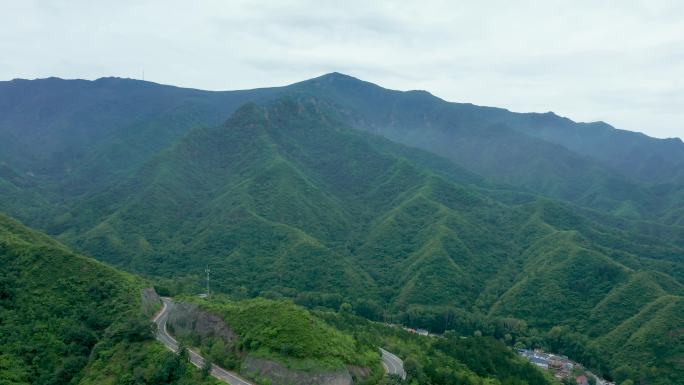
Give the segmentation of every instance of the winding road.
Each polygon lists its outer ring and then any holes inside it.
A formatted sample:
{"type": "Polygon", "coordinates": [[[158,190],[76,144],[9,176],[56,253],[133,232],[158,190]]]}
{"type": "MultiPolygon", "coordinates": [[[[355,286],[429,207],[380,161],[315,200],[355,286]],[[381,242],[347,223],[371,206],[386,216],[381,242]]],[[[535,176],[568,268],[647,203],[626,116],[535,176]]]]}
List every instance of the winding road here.
{"type": "MultiPolygon", "coordinates": [[[[152,320],[157,326],[156,338],[161,342],[169,349],[174,352],[178,352],[178,343],[168,332],[166,326],[170,309],[173,305],[173,300],[162,296],[163,308],[154,316],[152,320]]],[[[406,379],[406,374],[403,367],[403,362],[395,355],[380,347],[384,369],[388,374],[400,376],[402,379],[406,379]]],[[[226,370],[214,364],[212,366],[211,375],[216,378],[232,385],[254,385],[236,374],[226,370]]],[[[188,351],[190,362],[199,368],[203,368],[204,362],[204,358],[191,349],[187,349],[188,351]]]]}
{"type": "Polygon", "coordinates": [[[404,369],[403,362],[400,358],[384,349],[380,348],[382,356],[383,365],[387,373],[391,375],[395,375],[401,377],[402,381],[406,379],[406,373],[404,369]]]}
{"type": "MultiPolygon", "coordinates": [[[[163,306],[159,313],[151,320],[157,325],[158,329],[155,337],[168,348],[174,352],[178,352],[178,343],[168,332],[166,326],[168,318],[168,313],[171,306],[173,306],[173,302],[170,298],[162,297],[163,306]]],[[[216,378],[232,385],[254,385],[235,374],[212,363],[211,375],[216,378]]],[[[188,351],[190,362],[199,368],[203,368],[204,362],[204,358],[191,349],[187,349],[188,351]]]]}

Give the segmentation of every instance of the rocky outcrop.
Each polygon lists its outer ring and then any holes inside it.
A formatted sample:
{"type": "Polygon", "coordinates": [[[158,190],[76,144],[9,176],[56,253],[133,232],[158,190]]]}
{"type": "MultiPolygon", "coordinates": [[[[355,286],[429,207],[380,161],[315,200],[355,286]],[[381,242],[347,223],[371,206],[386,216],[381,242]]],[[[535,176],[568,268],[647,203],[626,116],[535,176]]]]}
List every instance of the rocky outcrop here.
{"type": "Polygon", "coordinates": [[[369,368],[360,366],[352,365],[347,365],[347,369],[348,369],[352,377],[354,383],[358,383],[363,381],[367,379],[370,375],[371,374],[371,370],[369,368]]]}
{"type": "Polygon", "coordinates": [[[240,373],[245,376],[253,378],[257,380],[266,380],[273,385],[351,385],[353,382],[352,377],[347,369],[342,369],[334,371],[319,371],[313,372],[290,369],[279,363],[272,361],[256,357],[248,356],[242,363],[240,373]]]}
{"type": "Polygon", "coordinates": [[[161,300],[159,296],[156,292],[154,288],[142,288],[141,291],[141,303],[143,314],[148,317],[150,317],[153,315],[161,308],[162,304],[161,300]]]}
{"type": "Polygon", "coordinates": [[[172,327],[173,333],[179,336],[193,334],[198,336],[203,339],[207,337],[214,337],[222,339],[227,344],[232,344],[237,338],[236,334],[229,325],[218,316],[202,309],[196,304],[180,302],[174,302],[169,310],[168,325],[172,327]]]}

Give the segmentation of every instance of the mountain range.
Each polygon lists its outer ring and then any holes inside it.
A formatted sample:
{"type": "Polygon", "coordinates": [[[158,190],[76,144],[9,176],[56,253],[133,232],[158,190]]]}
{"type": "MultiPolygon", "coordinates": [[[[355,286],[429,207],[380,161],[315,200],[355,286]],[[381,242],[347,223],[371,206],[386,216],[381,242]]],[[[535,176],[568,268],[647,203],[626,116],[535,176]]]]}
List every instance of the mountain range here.
{"type": "Polygon", "coordinates": [[[614,128],[605,123],[577,123],[554,114],[518,114],[503,109],[447,102],[424,91],[395,92],[342,74],[334,73],[284,87],[218,92],[185,89],[128,79],[105,78],[94,81],[51,79],[0,81],[0,210],[103,262],[155,279],[170,291],[194,290],[207,264],[212,269],[214,289],[238,298],[260,296],[292,299],[305,306],[336,308],[348,302],[357,314],[376,320],[393,320],[439,332],[450,330],[512,335],[521,343],[551,346],[614,378],[666,384],[684,379],[684,342],[680,327],[684,319],[684,143],[678,139],[658,139],[614,128]]]}

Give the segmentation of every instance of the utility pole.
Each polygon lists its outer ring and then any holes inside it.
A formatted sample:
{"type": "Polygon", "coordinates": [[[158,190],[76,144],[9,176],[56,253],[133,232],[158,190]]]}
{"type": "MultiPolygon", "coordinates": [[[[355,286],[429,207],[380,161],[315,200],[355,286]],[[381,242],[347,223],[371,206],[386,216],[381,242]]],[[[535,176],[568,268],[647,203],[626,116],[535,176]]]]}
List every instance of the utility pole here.
{"type": "Polygon", "coordinates": [[[210,270],[208,266],[208,264],[205,270],[206,276],[206,284],[207,298],[209,298],[210,294],[210,270]]]}

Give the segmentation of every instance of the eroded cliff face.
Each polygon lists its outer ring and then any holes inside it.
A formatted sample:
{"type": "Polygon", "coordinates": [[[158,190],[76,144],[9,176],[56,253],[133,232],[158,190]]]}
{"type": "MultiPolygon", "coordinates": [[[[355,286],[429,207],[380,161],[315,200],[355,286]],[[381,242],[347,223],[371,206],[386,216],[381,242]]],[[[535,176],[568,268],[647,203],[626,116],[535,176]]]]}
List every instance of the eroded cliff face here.
{"type": "Polygon", "coordinates": [[[237,336],[231,327],[225,323],[222,318],[214,314],[201,309],[196,304],[180,302],[174,302],[169,310],[168,324],[172,327],[173,333],[179,336],[186,335],[195,334],[203,339],[207,337],[214,337],[219,338],[225,342],[227,346],[231,345],[237,340],[237,336]]]}
{"type": "Polygon", "coordinates": [[[150,317],[156,313],[162,306],[162,302],[159,296],[153,288],[142,288],[141,291],[141,303],[143,314],[148,317],[150,317]]]}
{"type": "Polygon", "coordinates": [[[273,385],[349,385],[353,384],[352,376],[347,369],[343,369],[334,371],[324,371],[312,372],[290,369],[279,363],[261,358],[247,356],[242,363],[240,371],[241,374],[257,380],[266,380],[273,385]]]}

